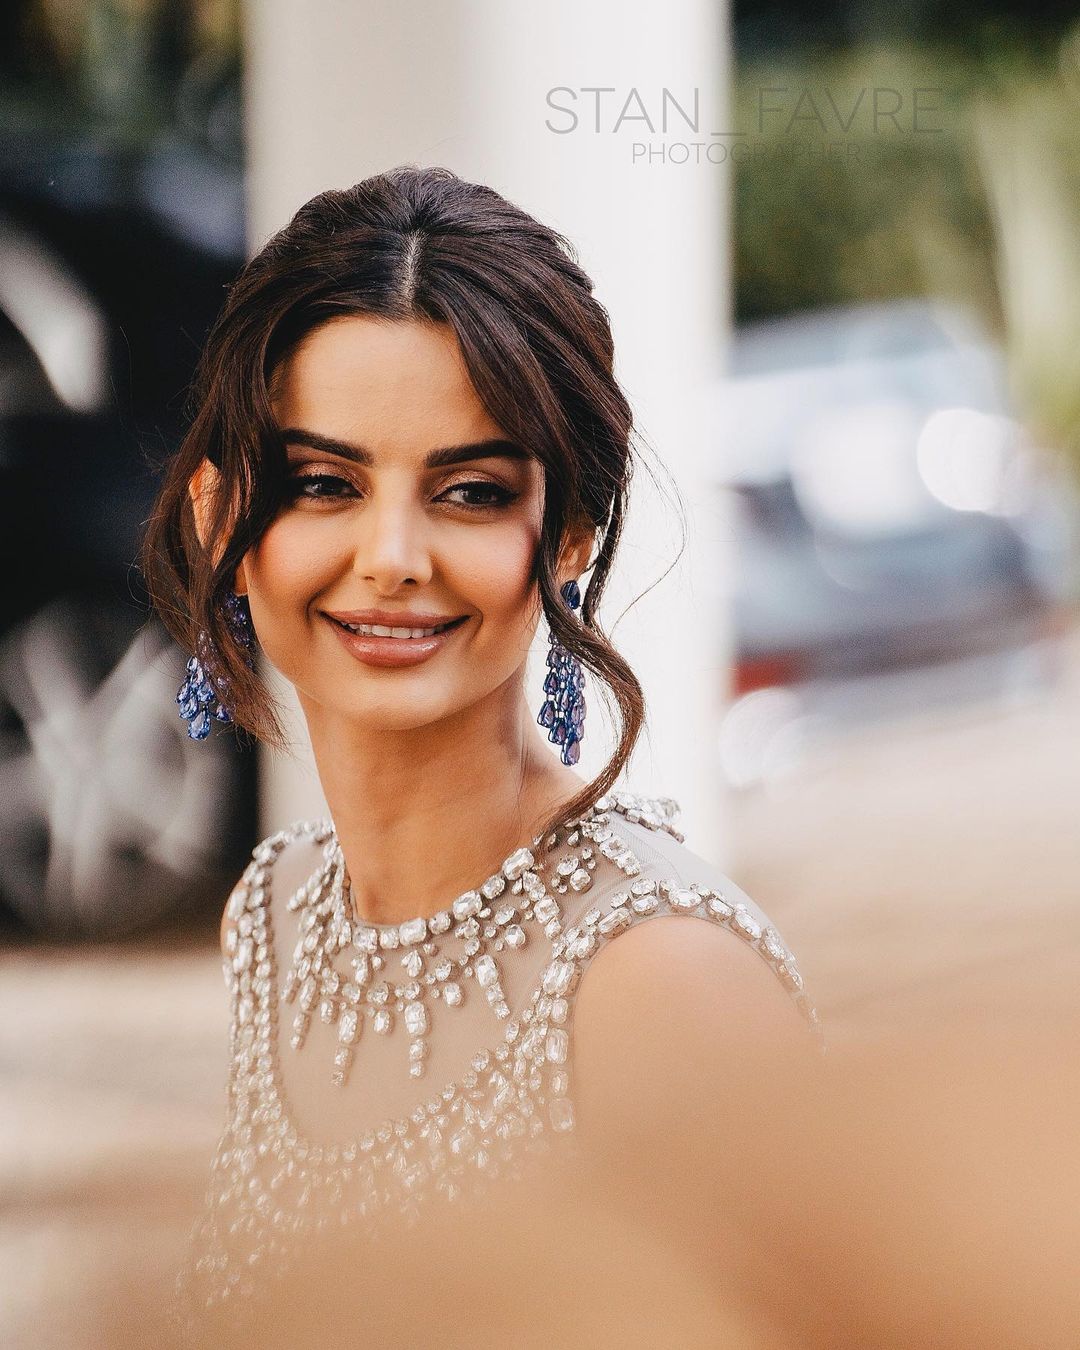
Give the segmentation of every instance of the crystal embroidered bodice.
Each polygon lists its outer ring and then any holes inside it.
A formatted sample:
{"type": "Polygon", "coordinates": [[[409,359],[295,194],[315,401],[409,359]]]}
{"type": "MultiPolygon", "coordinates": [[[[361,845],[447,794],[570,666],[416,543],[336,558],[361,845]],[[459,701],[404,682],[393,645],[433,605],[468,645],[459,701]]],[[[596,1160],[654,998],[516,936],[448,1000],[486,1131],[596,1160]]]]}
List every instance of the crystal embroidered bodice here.
{"type": "Polygon", "coordinates": [[[175,1311],[181,1321],[253,1291],[261,1273],[283,1271],[298,1237],[333,1223],[360,1222],[375,1235],[382,1216],[414,1221],[433,1192],[451,1201],[465,1185],[476,1191],[554,1145],[573,1146],[572,1031],[576,992],[588,963],[618,933],[658,915],[688,914],[726,927],[757,951],[789,991],[816,1037],[821,1029],[792,956],[774,925],[736,886],[683,846],[673,801],[616,792],[602,798],[588,815],[512,854],[492,876],[436,916],[396,925],[351,924],[341,904],[341,857],[330,821],[301,822],[261,842],[229,901],[224,973],[231,1007],[227,1116],[185,1266],[178,1275],[175,1311]]]}

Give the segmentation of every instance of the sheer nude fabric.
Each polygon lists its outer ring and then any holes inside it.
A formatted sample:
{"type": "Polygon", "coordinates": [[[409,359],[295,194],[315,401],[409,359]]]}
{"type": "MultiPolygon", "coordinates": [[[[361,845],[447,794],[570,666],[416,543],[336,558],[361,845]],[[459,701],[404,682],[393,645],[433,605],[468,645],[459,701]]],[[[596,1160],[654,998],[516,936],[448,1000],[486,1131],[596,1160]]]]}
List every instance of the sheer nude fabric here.
{"type": "MultiPolygon", "coordinates": [[[[573,1005],[590,961],[619,933],[667,913],[689,914],[730,929],[734,939],[750,943],[788,989],[815,1034],[820,1030],[793,957],[774,924],[732,881],[686,847],[673,821],[678,808],[670,799],[615,793],[602,800],[580,828],[563,829],[548,852],[532,845],[544,883],[560,882],[558,922],[545,928],[534,922],[523,947],[499,952],[501,983],[512,1016],[500,1021],[476,988],[456,1007],[432,1005],[425,1071],[420,1079],[409,1076],[408,1036],[399,1023],[388,1036],[362,1032],[345,1086],[330,1083],[337,1033],[315,1017],[301,1049],[289,1046],[292,1009],[281,1004],[280,988],[298,942],[300,915],[286,903],[321,865],[323,846],[309,835],[290,841],[257,873],[250,868],[237,888],[246,927],[270,960],[239,974],[231,951],[223,959],[232,1012],[227,1120],[212,1167],[204,1210],[194,1228],[190,1257],[178,1280],[177,1316],[189,1319],[205,1306],[242,1299],[252,1287],[252,1271],[281,1269],[289,1240],[336,1217],[373,1226],[385,1208],[421,1216],[425,1194],[436,1190],[448,1198],[475,1181],[513,1172],[514,1158],[573,1140],[573,1005]],[[567,884],[571,862],[583,863],[583,849],[591,851],[589,877],[579,865],[573,874],[581,890],[567,884]],[[259,874],[263,876],[261,905],[251,899],[259,874]]],[[[462,942],[450,931],[439,940],[439,957],[459,954],[462,942]]],[[[385,951],[388,974],[401,954],[385,951]]]]}

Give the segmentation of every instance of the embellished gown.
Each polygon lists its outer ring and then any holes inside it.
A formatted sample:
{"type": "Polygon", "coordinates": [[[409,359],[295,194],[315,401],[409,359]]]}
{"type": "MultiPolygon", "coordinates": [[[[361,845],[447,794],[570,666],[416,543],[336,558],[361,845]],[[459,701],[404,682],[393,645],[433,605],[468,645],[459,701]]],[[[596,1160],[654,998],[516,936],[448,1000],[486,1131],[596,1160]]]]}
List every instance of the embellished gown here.
{"type": "Polygon", "coordinates": [[[756,951],[795,1001],[820,1046],[820,1025],[790,950],[763,912],[727,878],[684,846],[673,800],[612,791],[586,815],[512,853],[499,870],[435,915],[392,925],[350,924],[343,904],[342,857],[330,820],[297,823],[260,843],[228,903],[223,967],[231,1008],[226,1119],[173,1301],[173,1320],[190,1334],[203,1312],[243,1306],[265,1276],[281,1275],[304,1235],[339,1225],[357,1225],[376,1236],[382,1219],[414,1222],[434,1194],[451,1201],[464,1190],[477,1193],[540,1153],[574,1147],[573,1021],[576,995],[589,961],[621,932],[664,914],[690,915],[727,928],[756,951]]]}

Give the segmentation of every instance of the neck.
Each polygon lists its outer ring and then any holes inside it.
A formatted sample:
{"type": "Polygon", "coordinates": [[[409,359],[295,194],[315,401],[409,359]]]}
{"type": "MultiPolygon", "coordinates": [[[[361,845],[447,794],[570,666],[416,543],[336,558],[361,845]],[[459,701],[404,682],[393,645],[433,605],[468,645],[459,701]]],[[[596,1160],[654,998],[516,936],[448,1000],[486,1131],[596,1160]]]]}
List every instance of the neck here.
{"type": "Polygon", "coordinates": [[[499,718],[488,707],[466,710],[460,717],[415,729],[374,731],[315,707],[304,706],[319,776],[352,884],[352,907],[357,919],[388,925],[432,914],[491,874],[512,851],[531,842],[547,814],[582,789],[585,781],[558,760],[538,732],[520,693],[511,711],[499,718]]]}

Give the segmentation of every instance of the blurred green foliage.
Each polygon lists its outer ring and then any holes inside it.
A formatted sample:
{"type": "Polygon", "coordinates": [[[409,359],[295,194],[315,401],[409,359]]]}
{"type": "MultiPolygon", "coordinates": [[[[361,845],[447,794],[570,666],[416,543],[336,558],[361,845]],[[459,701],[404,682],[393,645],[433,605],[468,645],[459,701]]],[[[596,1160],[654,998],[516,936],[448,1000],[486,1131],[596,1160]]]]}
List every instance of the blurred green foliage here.
{"type": "Polygon", "coordinates": [[[740,131],[733,157],[736,318],[738,322],[832,305],[924,296],[972,307],[988,331],[1004,346],[1016,404],[1042,443],[1068,451],[1080,468],[1080,25],[1060,39],[1010,44],[1005,32],[993,46],[892,42],[742,61],[736,73],[732,124],[740,131]]]}

